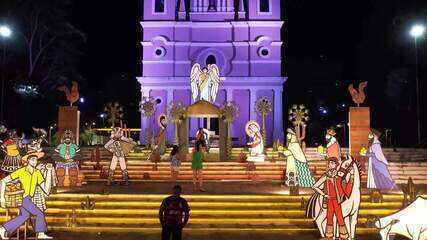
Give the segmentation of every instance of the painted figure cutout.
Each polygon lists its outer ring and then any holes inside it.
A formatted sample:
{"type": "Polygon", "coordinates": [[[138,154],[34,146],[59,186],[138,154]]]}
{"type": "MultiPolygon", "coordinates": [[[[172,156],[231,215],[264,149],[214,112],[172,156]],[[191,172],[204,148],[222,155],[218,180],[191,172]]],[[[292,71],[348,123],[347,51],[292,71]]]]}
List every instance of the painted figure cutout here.
{"type": "Polygon", "coordinates": [[[327,161],[329,162],[328,171],[317,181],[313,187],[315,192],[308,202],[306,213],[306,217],[314,219],[318,228],[322,238],[331,239],[334,237],[339,237],[342,239],[355,239],[355,235],[361,196],[360,189],[360,176],[359,165],[350,157],[339,165],[336,158],[331,158],[327,161]]]}
{"type": "Polygon", "coordinates": [[[247,135],[253,140],[246,145],[250,146],[250,156],[252,157],[263,156],[264,148],[263,138],[261,133],[261,129],[258,123],[254,121],[250,121],[246,124],[245,128],[247,135]]]}
{"type": "Polygon", "coordinates": [[[325,137],[327,143],[326,148],[326,156],[328,159],[331,158],[336,158],[341,164],[341,149],[339,144],[335,136],[336,136],[336,133],[334,129],[333,128],[329,128],[331,129],[328,129],[326,134],[325,137]]]}
{"type": "Polygon", "coordinates": [[[136,144],[132,139],[125,137],[122,128],[118,127],[114,127],[111,133],[110,139],[104,146],[107,150],[113,154],[111,162],[109,169],[107,185],[111,185],[113,182],[114,172],[119,162],[122,173],[123,183],[128,186],[129,182],[129,178],[126,164],[126,160],[125,158],[128,154],[133,148],[136,144]]]}
{"type": "Polygon", "coordinates": [[[191,86],[192,96],[195,102],[200,93],[199,99],[204,100],[210,102],[215,102],[217,94],[219,87],[219,83],[221,79],[220,76],[220,72],[218,66],[214,64],[208,64],[206,68],[201,69],[200,64],[196,63],[192,67],[190,75],[191,86]]]}
{"type": "Polygon", "coordinates": [[[1,147],[4,152],[5,152],[5,156],[0,167],[1,170],[7,173],[10,173],[16,170],[21,167],[21,160],[20,149],[22,146],[22,138],[19,138],[17,134],[16,130],[9,130],[7,134],[7,138],[3,141],[1,147]]]}
{"type": "Polygon", "coordinates": [[[78,163],[75,158],[80,149],[77,144],[74,143],[74,139],[72,131],[66,129],[61,140],[61,144],[59,144],[55,150],[59,155],[62,158],[56,161],[56,170],[58,178],[58,186],[79,186],[82,184],[79,180],[79,167],[78,163]]]}
{"type": "Polygon", "coordinates": [[[427,215],[427,198],[419,197],[408,206],[401,210],[393,214],[381,218],[375,222],[375,226],[378,230],[382,240],[389,240],[391,235],[398,235],[403,236],[409,239],[416,240],[427,240],[427,224],[425,216],[427,215]]]}
{"type": "Polygon", "coordinates": [[[287,157],[286,172],[286,184],[289,186],[312,187],[314,183],[314,179],[309,169],[306,157],[297,139],[296,132],[292,129],[287,129],[287,147],[283,154],[287,157]]]}
{"type": "Polygon", "coordinates": [[[386,190],[390,190],[397,189],[396,185],[392,178],[388,169],[388,162],[382,151],[381,144],[379,140],[380,134],[377,130],[372,129],[370,134],[368,135],[369,145],[369,149],[365,156],[369,157],[368,164],[368,171],[367,188],[386,190]]]}
{"type": "Polygon", "coordinates": [[[166,149],[166,135],[167,119],[166,115],[162,114],[158,117],[158,125],[160,130],[156,137],[156,141],[155,148],[158,152],[161,156],[162,155],[165,153],[166,149]]]}
{"type": "Polygon", "coordinates": [[[47,196],[51,190],[49,189],[51,178],[49,175],[53,167],[51,164],[47,164],[46,168],[48,171],[47,179],[44,178],[40,170],[37,168],[38,160],[44,156],[44,152],[28,152],[22,159],[26,166],[20,168],[1,180],[0,202],[2,207],[6,207],[5,192],[6,184],[14,180],[19,180],[24,192],[23,194],[22,205],[20,208],[20,215],[3,224],[0,228],[0,239],[7,239],[7,235],[14,232],[29,219],[33,216],[35,217],[34,223],[34,230],[37,235],[37,239],[51,239],[53,238],[45,234],[47,227],[44,212],[35,204],[34,199],[36,193],[36,189],[40,188],[47,196]]]}

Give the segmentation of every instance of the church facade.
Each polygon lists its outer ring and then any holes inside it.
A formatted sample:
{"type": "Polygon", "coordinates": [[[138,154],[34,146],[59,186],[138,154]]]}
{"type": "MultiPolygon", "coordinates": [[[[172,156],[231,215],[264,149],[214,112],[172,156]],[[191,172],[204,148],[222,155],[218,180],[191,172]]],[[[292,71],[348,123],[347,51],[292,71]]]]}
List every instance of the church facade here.
{"type": "MultiPolygon", "coordinates": [[[[144,0],[142,27],[142,75],[137,78],[140,84],[142,97],[150,96],[161,101],[156,107],[155,119],[160,115],[167,113],[167,106],[173,101],[181,101],[185,107],[193,103],[191,92],[189,75],[193,64],[198,63],[203,67],[214,62],[220,68],[220,74],[223,79],[220,84],[215,104],[220,106],[226,101],[234,101],[239,107],[240,112],[231,127],[231,134],[241,146],[246,143],[245,123],[250,120],[257,120],[261,125],[261,118],[255,111],[255,101],[261,97],[267,97],[273,104],[272,112],[266,117],[266,133],[267,145],[278,139],[283,140],[283,111],[282,107],[283,85],[287,78],[282,75],[282,48],[281,31],[284,23],[281,19],[281,0],[274,0],[144,0]]],[[[206,119],[191,119],[189,126],[189,134],[193,137],[199,127],[215,126],[215,123],[209,124],[206,119]]],[[[148,123],[157,127],[156,121],[148,120],[141,116],[141,127],[143,131],[148,123]]],[[[167,130],[167,138],[170,143],[173,138],[173,125],[169,124],[167,130]]],[[[144,131],[141,132],[141,141],[144,141],[144,131]]]]}

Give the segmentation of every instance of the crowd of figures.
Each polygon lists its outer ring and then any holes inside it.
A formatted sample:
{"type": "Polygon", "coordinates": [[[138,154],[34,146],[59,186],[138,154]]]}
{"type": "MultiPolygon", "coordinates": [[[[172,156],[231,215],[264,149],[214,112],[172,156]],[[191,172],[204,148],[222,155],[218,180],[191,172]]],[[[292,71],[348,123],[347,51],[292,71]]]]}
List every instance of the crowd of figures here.
{"type": "MultiPolygon", "coordinates": [[[[46,226],[44,215],[46,208],[45,198],[50,194],[52,188],[58,186],[80,186],[82,179],[82,175],[79,170],[79,162],[75,159],[80,150],[71,131],[64,131],[59,144],[55,149],[57,156],[53,162],[51,156],[45,156],[41,145],[46,141],[46,130],[34,128],[33,137],[29,140],[23,135],[19,137],[16,130],[9,130],[4,126],[0,126],[1,139],[0,144],[4,156],[0,164],[2,179],[0,183],[0,203],[3,208],[14,208],[19,207],[19,215],[0,226],[0,238],[5,239],[31,217],[35,215],[34,228],[39,240],[52,238],[45,234],[46,226]],[[20,193],[21,198],[11,198],[15,193],[20,193]]],[[[307,217],[313,218],[317,224],[322,237],[329,239],[336,237],[343,239],[354,238],[360,202],[360,164],[349,155],[344,157],[337,139],[335,129],[327,129],[325,137],[326,147],[318,147],[318,151],[328,162],[327,171],[316,181],[309,167],[310,163],[306,157],[294,129],[287,129],[286,142],[282,152],[286,159],[285,184],[290,187],[312,188],[315,192],[309,201],[306,213],[307,217]]],[[[380,133],[373,129],[367,137],[369,141],[369,148],[359,154],[368,158],[367,169],[367,188],[385,190],[395,190],[397,187],[388,170],[388,163],[382,151],[379,139],[380,133]]],[[[113,185],[115,169],[119,164],[124,184],[129,185],[129,176],[126,164],[126,157],[136,144],[121,127],[112,128],[110,139],[104,146],[112,155],[107,181],[107,185],[113,185]]],[[[203,183],[203,165],[209,150],[209,134],[203,129],[199,129],[191,156],[191,168],[193,172],[193,180],[194,190],[204,192],[203,183]]],[[[258,124],[247,125],[248,133],[253,140],[249,145],[253,150],[250,155],[257,157],[264,155],[261,130],[258,124]]],[[[175,184],[178,179],[182,158],[179,146],[173,146],[170,156],[171,183],[175,184]]],[[[165,129],[161,129],[153,153],[158,154],[165,152],[164,137],[165,129]]]]}
{"type": "Polygon", "coordinates": [[[44,214],[46,209],[46,197],[50,194],[52,189],[56,187],[69,186],[81,186],[82,176],[79,170],[79,165],[76,159],[77,154],[80,150],[76,143],[72,132],[68,130],[64,131],[59,144],[55,149],[55,161],[51,160],[53,156],[47,156],[43,150],[42,146],[46,141],[47,132],[43,129],[33,128],[33,136],[29,139],[25,138],[24,134],[19,137],[16,130],[9,130],[4,126],[0,126],[2,159],[0,169],[2,178],[0,182],[0,201],[1,207],[8,210],[12,208],[19,208],[19,215],[3,224],[0,228],[0,238],[5,239],[12,234],[22,225],[28,220],[34,217],[33,226],[37,239],[52,239],[45,232],[47,228],[44,214]]]}

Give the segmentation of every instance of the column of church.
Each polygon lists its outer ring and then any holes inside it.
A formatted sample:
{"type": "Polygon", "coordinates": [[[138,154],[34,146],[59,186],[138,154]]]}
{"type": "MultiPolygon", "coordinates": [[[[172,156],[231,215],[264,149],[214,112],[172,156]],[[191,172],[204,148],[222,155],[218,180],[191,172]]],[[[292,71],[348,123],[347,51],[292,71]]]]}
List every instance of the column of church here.
{"type": "MultiPolygon", "coordinates": [[[[141,125],[140,136],[141,144],[147,144],[149,143],[145,143],[146,135],[147,134],[145,130],[148,124],[148,119],[147,121],[146,116],[145,118],[141,112],[141,125]]],[[[141,87],[141,94],[142,98],[145,97],[149,97],[150,90],[145,88],[141,87]]]]}
{"type": "Polygon", "coordinates": [[[278,139],[283,142],[284,138],[283,125],[283,121],[282,110],[283,112],[282,105],[282,97],[283,89],[275,89],[274,92],[274,111],[273,109],[274,115],[273,134],[273,140],[274,142],[277,138],[278,139]]]}
{"type": "MultiPolygon", "coordinates": [[[[174,129],[174,125],[171,121],[171,119],[168,119],[167,132],[167,139],[168,143],[172,143],[173,141],[174,129]]],[[[173,101],[174,94],[174,90],[172,89],[167,89],[167,106],[171,106],[170,105],[173,101]]],[[[168,107],[166,107],[167,110],[165,111],[168,111],[168,107]]],[[[168,114],[167,112],[166,114],[168,114]]]]}

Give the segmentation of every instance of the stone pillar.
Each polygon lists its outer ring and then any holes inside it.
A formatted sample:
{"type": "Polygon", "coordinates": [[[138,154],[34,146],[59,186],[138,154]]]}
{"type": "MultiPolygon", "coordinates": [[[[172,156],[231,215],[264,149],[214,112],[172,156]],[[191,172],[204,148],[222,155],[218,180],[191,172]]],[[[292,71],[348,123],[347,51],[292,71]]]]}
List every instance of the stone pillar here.
{"type": "Polygon", "coordinates": [[[181,20],[185,20],[186,18],[186,13],[185,2],[184,0],[180,0],[179,10],[178,15],[178,19],[181,20]]]}
{"type": "Polygon", "coordinates": [[[278,138],[282,143],[284,139],[283,124],[283,113],[282,104],[283,104],[282,100],[282,96],[283,90],[281,89],[275,89],[274,92],[274,110],[273,108],[274,115],[273,142],[277,140],[278,138]]]}
{"type": "MultiPolygon", "coordinates": [[[[145,142],[146,134],[145,128],[147,127],[148,123],[147,118],[143,116],[142,112],[141,115],[141,123],[140,140],[141,144],[150,144],[145,142]]],[[[141,101],[143,97],[148,97],[149,95],[149,89],[145,88],[144,89],[141,85],[141,101]]]]}
{"type": "Polygon", "coordinates": [[[246,14],[243,0],[239,0],[238,5],[238,19],[241,20],[246,18],[246,14]]]}
{"type": "MultiPolygon", "coordinates": [[[[226,101],[229,102],[233,101],[233,89],[226,89],[226,101]]],[[[233,131],[234,125],[232,122],[229,127],[230,128],[228,132],[229,135],[230,133],[230,137],[233,137],[233,131]]],[[[242,106],[237,106],[240,107],[242,106]]]]}
{"type": "MultiPolygon", "coordinates": [[[[167,138],[166,138],[168,143],[170,144],[173,142],[174,132],[174,125],[170,120],[172,119],[169,119],[167,126],[167,138]]],[[[168,106],[173,102],[174,90],[172,89],[167,89],[167,106],[168,106]]],[[[168,108],[169,107],[165,108],[168,109],[168,108]]],[[[168,114],[167,112],[166,114],[168,114]]]]}
{"type": "MultiPolygon", "coordinates": [[[[255,105],[257,98],[256,92],[257,93],[256,89],[250,89],[250,106],[249,104],[250,110],[249,108],[250,114],[250,119],[248,120],[252,120],[256,121],[257,119],[257,113],[255,111],[255,105]]],[[[260,125],[262,124],[260,123],[259,123],[260,125]]]]}
{"type": "Polygon", "coordinates": [[[359,156],[360,149],[363,147],[367,148],[368,142],[368,135],[370,131],[370,111],[369,107],[350,107],[349,112],[349,152],[354,156],[359,156]]]}
{"type": "Polygon", "coordinates": [[[229,101],[233,101],[233,94],[232,96],[233,89],[226,89],[226,101],[231,102],[229,101]]]}

